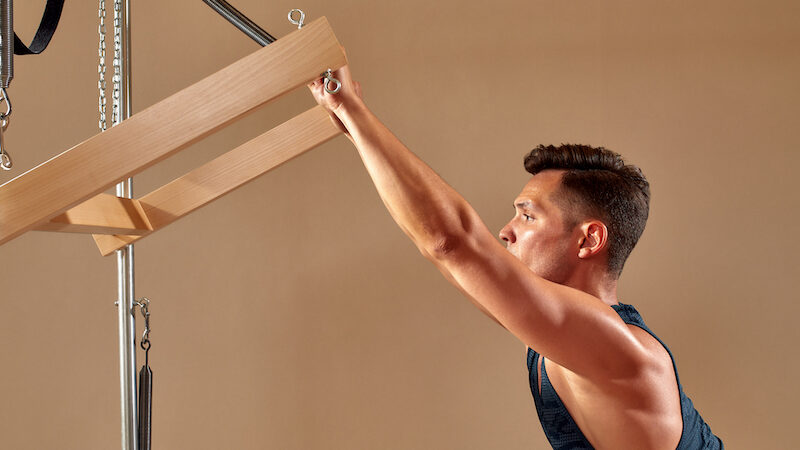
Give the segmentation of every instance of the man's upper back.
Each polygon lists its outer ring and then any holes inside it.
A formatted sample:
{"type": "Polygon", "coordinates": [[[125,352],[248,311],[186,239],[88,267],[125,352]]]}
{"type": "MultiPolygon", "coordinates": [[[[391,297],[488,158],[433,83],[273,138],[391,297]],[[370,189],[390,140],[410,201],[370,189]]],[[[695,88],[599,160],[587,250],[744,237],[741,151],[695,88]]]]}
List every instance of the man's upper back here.
{"type": "Polygon", "coordinates": [[[667,347],[647,328],[638,312],[632,306],[620,304],[612,306],[642,344],[657,355],[657,359],[665,363],[632,381],[618,384],[605,385],[603,389],[563,367],[542,357],[531,349],[527,352],[531,388],[539,417],[548,440],[555,449],[593,448],[592,443],[598,448],[631,449],[716,449],[723,448],[721,441],[712,433],[682,390],[672,356],[667,347]]]}

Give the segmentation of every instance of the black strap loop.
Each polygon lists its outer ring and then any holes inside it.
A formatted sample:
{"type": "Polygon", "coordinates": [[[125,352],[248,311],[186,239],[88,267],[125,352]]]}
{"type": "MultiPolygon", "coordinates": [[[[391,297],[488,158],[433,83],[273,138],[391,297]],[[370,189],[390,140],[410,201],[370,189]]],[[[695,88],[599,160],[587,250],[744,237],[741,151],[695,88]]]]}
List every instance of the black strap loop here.
{"type": "Polygon", "coordinates": [[[14,36],[14,53],[18,55],[38,54],[45,50],[49,43],[57,27],[61,14],[63,8],[64,0],[47,0],[43,16],[34,38],[30,46],[25,46],[16,34],[14,36]]]}

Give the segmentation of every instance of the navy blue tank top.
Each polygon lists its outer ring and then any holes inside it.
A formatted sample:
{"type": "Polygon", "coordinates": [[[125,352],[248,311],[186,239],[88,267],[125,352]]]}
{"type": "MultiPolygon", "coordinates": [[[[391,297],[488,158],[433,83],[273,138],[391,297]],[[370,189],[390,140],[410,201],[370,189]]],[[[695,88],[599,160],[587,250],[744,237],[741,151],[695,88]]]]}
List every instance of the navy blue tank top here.
{"type": "MultiPolygon", "coordinates": [[[[554,450],[593,449],[567,410],[547,377],[544,361],[541,366],[541,395],[539,395],[537,366],[540,355],[529,347],[527,357],[530,385],[539,419],[547,438],[554,450]]],[[[710,428],[695,409],[691,400],[686,396],[680,383],[674,359],[669,349],[645,324],[641,316],[632,305],[620,304],[611,306],[626,324],[634,325],[646,331],[657,340],[666,349],[670,356],[678,385],[683,425],[682,434],[676,450],[725,450],[721,440],[711,432],[710,428]]]]}

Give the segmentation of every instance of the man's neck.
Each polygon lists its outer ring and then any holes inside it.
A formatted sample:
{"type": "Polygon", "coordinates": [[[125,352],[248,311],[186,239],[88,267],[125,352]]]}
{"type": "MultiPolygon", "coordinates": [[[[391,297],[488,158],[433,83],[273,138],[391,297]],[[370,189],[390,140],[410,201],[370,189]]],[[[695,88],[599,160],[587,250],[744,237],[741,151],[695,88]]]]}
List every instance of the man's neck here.
{"type": "Polygon", "coordinates": [[[618,304],[617,291],[617,280],[608,275],[604,270],[593,270],[581,273],[577,273],[563,284],[590,294],[609,306],[618,304]]]}

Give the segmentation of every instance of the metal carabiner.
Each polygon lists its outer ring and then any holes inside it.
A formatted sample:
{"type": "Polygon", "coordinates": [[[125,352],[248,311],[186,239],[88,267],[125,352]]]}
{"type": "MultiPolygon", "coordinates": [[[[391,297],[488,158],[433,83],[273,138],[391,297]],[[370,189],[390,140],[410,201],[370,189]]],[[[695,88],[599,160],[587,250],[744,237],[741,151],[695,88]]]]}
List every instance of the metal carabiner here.
{"type": "Polygon", "coordinates": [[[11,103],[5,88],[0,88],[0,102],[5,102],[7,106],[5,114],[0,112],[0,167],[4,170],[11,170],[13,165],[10,155],[7,153],[4,138],[4,133],[8,126],[12,109],[11,103]]]}
{"type": "Polygon", "coordinates": [[[342,85],[340,81],[332,76],[332,72],[329,68],[322,76],[325,78],[324,87],[326,91],[330,94],[334,94],[338,93],[342,85]],[[335,83],[335,88],[330,88],[331,83],[335,83]]]}
{"type": "Polygon", "coordinates": [[[288,20],[293,24],[297,25],[299,30],[300,29],[304,26],[305,15],[303,11],[299,9],[292,9],[288,14],[288,20]],[[297,11],[300,15],[299,19],[295,19],[294,20],[293,15],[297,11]]]}
{"type": "Polygon", "coordinates": [[[11,115],[12,111],[12,106],[9,97],[7,93],[6,88],[0,88],[0,102],[5,102],[7,106],[5,113],[0,113],[0,120],[4,119],[11,115]]]}
{"type": "Polygon", "coordinates": [[[0,167],[4,170],[11,170],[13,166],[13,163],[9,154],[2,149],[2,135],[0,135],[0,167]]]}
{"type": "Polygon", "coordinates": [[[144,325],[144,329],[140,345],[143,350],[148,351],[151,345],[149,337],[151,331],[150,322],[150,315],[149,308],[150,300],[144,296],[141,300],[135,301],[132,310],[135,310],[135,307],[138,306],[143,316],[145,321],[144,325]]]}

